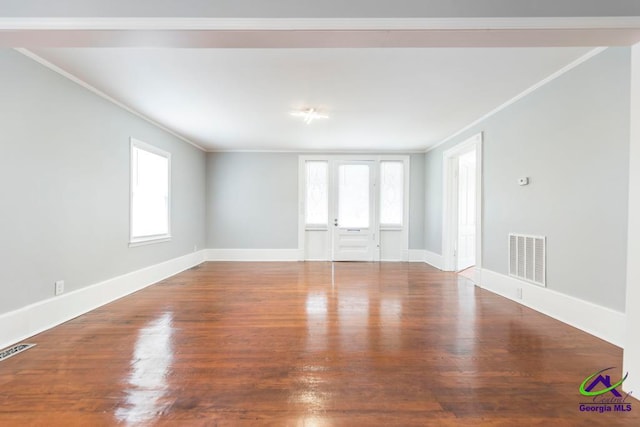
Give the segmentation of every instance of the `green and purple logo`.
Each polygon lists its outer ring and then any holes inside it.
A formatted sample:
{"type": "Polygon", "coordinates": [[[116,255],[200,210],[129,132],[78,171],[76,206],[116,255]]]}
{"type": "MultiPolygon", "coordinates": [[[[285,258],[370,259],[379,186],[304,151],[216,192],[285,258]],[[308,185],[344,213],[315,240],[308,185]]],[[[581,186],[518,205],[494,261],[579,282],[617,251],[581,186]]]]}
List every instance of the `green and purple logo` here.
{"type": "Polygon", "coordinates": [[[579,388],[581,395],[592,398],[591,402],[579,403],[579,410],[582,412],[596,412],[600,413],[609,412],[628,412],[632,410],[631,403],[626,402],[631,393],[631,391],[624,396],[617,390],[628,377],[628,373],[620,380],[612,384],[611,376],[603,373],[615,368],[611,367],[596,372],[588,376],[581,384],[579,388]]]}

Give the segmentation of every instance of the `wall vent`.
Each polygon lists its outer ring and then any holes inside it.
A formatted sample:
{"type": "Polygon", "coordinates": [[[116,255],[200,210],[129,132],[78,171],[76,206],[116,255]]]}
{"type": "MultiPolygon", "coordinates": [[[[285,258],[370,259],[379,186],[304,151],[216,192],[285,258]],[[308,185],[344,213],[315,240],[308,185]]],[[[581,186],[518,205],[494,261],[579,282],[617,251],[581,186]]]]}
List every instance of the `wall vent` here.
{"type": "Polygon", "coordinates": [[[7,359],[34,346],[36,345],[34,344],[30,344],[25,343],[21,344],[18,344],[8,348],[1,351],[0,352],[0,361],[6,360],[7,359]]]}
{"type": "Polygon", "coordinates": [[[510,233],[509,236],[509,275],[521,279],[546,287],[546,238],[542,236],[534,236],[510,233]]]}

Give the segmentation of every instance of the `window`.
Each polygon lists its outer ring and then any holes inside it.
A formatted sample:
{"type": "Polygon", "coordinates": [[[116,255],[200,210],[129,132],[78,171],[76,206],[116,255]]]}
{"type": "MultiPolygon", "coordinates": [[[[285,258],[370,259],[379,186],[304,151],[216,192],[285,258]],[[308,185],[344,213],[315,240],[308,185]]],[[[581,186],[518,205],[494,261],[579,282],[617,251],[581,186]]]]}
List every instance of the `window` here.
{"type": "Polygon", "coordinates": [[[170,171],[171,155],[167,152],[132,138],[131,143],[131,192],[130,215],[130,246],[147,243],[170,240],[170,171]]]}
{"type": "Polygon", "coordinates": [[[380,161],[380,222],[381,226],[395,226],[400,227],[403,225],[404,189],[404,173],[403,162],[399,161],[380,161]]]}
{"type": "Polygon", "coordinates": [[[306,161],[306,187],[305,210],[305,222],[308,227],[327,227],[328,223],[328,162],[324,161],[306,161]]]}

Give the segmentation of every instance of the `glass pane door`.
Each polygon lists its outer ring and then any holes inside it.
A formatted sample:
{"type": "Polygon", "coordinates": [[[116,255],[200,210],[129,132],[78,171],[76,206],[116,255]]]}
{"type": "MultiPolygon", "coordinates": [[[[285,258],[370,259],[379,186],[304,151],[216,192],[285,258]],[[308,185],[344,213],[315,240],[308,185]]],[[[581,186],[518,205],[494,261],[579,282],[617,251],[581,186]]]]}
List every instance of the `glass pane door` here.
{"type": "Polygon", "coordinates": [[[370,161],[344,161],[333,162],[334,214],[334,223],[332,228],[333,252],[333,261],[374,261],[377,245],[375,238],[376,229],[373,208],[375,203],[374,186],[374,162],[370,161]]]}
{"type": "Polygon", "coordinates": [[[370,224],[370,166],[365,164],[344,164],[339,165],[338,178],[338,225],[342,228],[368,228],[370,224]]]}

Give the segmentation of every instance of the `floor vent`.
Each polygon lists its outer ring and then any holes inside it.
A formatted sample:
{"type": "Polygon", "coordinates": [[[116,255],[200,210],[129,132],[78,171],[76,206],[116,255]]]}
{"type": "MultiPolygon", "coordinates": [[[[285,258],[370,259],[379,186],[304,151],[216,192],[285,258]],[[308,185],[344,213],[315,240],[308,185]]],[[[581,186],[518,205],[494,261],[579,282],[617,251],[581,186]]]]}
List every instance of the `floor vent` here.
{"type": "Polygon", "coordinates": [[[542,236],[535,236],[516,234],[509,234],[509,275],[546,287],[546,238],[542,236]]]}
{"type": "Polygon", "coordinates": [[[4,350],[0,351],[0,361],[2,361],[11,357],[32,347],[36,345],[37,344],[33,344],[21,343],[23,344],[18,344],[4,350]]]}

